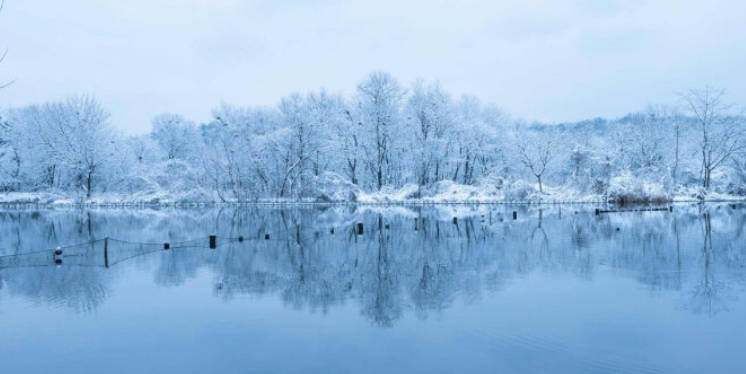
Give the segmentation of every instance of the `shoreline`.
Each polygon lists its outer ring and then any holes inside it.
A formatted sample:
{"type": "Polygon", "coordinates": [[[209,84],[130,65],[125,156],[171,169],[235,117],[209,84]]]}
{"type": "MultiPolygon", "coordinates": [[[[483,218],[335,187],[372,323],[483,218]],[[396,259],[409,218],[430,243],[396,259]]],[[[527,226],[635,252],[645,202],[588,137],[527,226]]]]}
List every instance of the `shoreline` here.
{"type": "Polygon", "coordinates": [[[194,202],[64,202],[0,201],[0,208],[27,208],[31,207],[48,209],[61,208],[149,208],[160,207],[169,208],[229,207],[246,206],[351,206],[438,206],[461,205],[477,206],[500,205],[591,205],[618,206],[662,206],[684,204],[746,203],[746,198],[721,199],[677,199],[663,202],[633,203],[620,204],[612,202],[596,201],[502,201],[498,200],[490,201],[426,201],[418,200],[375,202],[307,202],[298,201],[252,202],[212,202],[208,201],[194,202]]]}

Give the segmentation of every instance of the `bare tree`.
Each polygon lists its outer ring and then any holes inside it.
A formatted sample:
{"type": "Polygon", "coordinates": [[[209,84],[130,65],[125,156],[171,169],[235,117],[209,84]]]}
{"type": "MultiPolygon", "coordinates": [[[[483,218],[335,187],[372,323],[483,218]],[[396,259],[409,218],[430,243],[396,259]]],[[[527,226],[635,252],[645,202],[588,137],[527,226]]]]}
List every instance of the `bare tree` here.
{"type": "Polygon", "coordinates": [[[526,131],[517,135],[515,146],[519,162],[525,166],[537,180],[539,185],[539,191],[543,194],[543,179],[550,165],[556,158],[558,154],[558,146],[560,142],[560,131],[553,129],[542,129],[538,131],[526,131]]]}
{"type": "Polygon", "coordinates": [[[681,163],[682,141],[686,133],[685,123],[686,124],[685,119],[677,109],[672,109],[669,115],[669,130],[673,142],[672,159],[670,163],[670,167],[672,180],[672,185],[676,186],[678,183],[678,175],[681,163]]]}
{"type": "Polygon", "coordinates": [[[362,123],[356,120],[351,108],[344,109],[344,121],[336,122],[335,133],[339,149],[344,158],[344,164],[343,169],[352,184],[359,185],[358,169],[361,156],[361,141],[359,133],[362,123]]]}
{"type": "Polygon", "coordinates": [[[715,89],[708,86],[702,89],[692,89],[681,96],[684,101],[690,113],[694,117],[696,129],[698,133],[698,143],[701,156],[702,178],[702,186],[707,189],[710,187],[712,173],[718,169],[727,160],[737,152],[744,149],[744,126],[743,113],[734,113],[734,106],[723,102],[725,89],[715,89]]]}
{"type": "MultiPolygon", "coordinates": [[[[0,64],[4,61],[7,55],[8,51],[7,47],[2,55],[1,57],[0,55],[0,64]]],[[[8,82],[0,85],[0,89],[6,88],[14,82],[13,80],[12,80],[8,82]]],[[[0,12],[1,14],[4,7],[5,0],[0,0],[0,12]]]]}

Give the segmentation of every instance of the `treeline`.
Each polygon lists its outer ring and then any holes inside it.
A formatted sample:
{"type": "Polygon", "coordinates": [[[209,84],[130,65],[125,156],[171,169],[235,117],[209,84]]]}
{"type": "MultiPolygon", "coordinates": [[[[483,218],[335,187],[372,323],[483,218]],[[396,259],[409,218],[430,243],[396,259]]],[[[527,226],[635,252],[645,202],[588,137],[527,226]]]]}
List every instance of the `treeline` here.
{"type": "Polygon", "coordinates": [[[349,191],[342,198],[350,201],[359,191],[374,192],[416,186],[412,198],[431,193],[445,182],[497,190],[519,186],[539,195],[570,191],[613,199],[652,191],[664,195],[695,192],[702,195],[711,192],[746,195],[746,123],[739,109],[726,103],[723,90],[708,88],[687,91],[674,106],[654,105],[619,119],[550,125],[513,119],[495,105],[486,105],[470,95],[455,99],[438,84],[418,81],[406,88],[386,72],[373,72],[358,84],[355,94],[347,97],[322,90],[305,94],[290,94],[273,107],[239,107],[224,104],[214,110],[210,122],[198,125],[175,113],[155,116],[151,134],[125,137],[113,130],[105,107],[92,96],[73,96],[62,101],[17,108],[5,108],[0,123],[0,192],[55,191],[90,198],[96,193],[133,193],[196,201],[254,201],[267,198],[298,199],[328,198],[336,191],[349,191]]]}

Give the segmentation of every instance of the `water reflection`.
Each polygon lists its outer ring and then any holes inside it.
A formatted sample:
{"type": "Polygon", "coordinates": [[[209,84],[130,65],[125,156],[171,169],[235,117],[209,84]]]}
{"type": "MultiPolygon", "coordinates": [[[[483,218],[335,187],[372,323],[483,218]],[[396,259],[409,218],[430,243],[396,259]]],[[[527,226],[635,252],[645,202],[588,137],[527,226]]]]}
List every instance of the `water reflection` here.
{"type": "Polygon", "coordinates": [[[125,276],[132,267],[152,276],[156,285],[177,288],[196,278],[205,269],[213,276],[213,297],[226,302],[243,296],[279,295],[288,308],[325,314],[350,302],[374,326],[392,327],[408,312],[421,319],[444,314],[455,302],[478,303],[486,295],[509,288],[512,281],[533,272],[570,275],[592,282],[599,271],[608,271],[633,280],[655,292],[674,291],[686,310],[710,316],[729,311],[729,303],[744,293],[746,253],[743,243],[745,207],[728,205],[678,206],[674,212],[643,212],[594,215],[592,207],[520,207],[517,220],[513,220],[511,207],[490,206],[425,208],[379,208],[340,206],[292,209],[241,207],[147,210],[21,210],[0,212],[0,255],[18,255],[45,248],[112,237],[135,242],[155,243],[150,248],[110,242],[108,251],[115,260],[110,268],[103,268],[102,242],[87,246],[67,257],[62,265],[22,263],[0,266],[0,292],[28,299],[36,305],[49,305],[79,312],[94,312],[106,303],[114,283],[126,281],[125,276]],[[215,233],[222,240],[220,248],[211,251],[205,242],[164,252],[158,243],[183,241],[215,233]],[[358,235],[356,222],[364,222],[364,234],[358,235]],[[244,242],[226,240],[243,236],[244,242]]]}

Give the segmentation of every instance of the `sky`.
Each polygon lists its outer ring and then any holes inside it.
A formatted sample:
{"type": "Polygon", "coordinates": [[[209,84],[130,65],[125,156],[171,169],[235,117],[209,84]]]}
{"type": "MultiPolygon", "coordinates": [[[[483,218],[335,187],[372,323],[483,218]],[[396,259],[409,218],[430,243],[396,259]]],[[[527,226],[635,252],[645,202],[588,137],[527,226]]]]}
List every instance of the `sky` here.
{"type": "Polygon", "coordinates": [[[178,113],[197,122],[209,121],[211,110],[222,103],[251,106],[277,104],[283,95],[321,89],[348,94],[354,93],[356,84],[374,70],[386,70],[407,86],[418,78],[439,82],[456,98],[465,93],[498,105],[514,117],[551,122],[572,121],[597,117],[617,117],[643,108],[649,103],[677,103],[677,94],[691,87],[708,85],[728,89],[728,101],[746,105],[746,39],[746,1],[702,0],[567,0],[447,1],[381,0],[375,1],[161,0],[7,0],[0,18],[0,47],[8,48],[8,56],[0,66],[0,83],[15,80],[12,85],[0,91],[0,107],[12,107],[53,100],[80,93],[96,95],[110,112],[113,125],[125,132],[135,134],[150,131],[152,118],[159,113],[178,113]]]}

